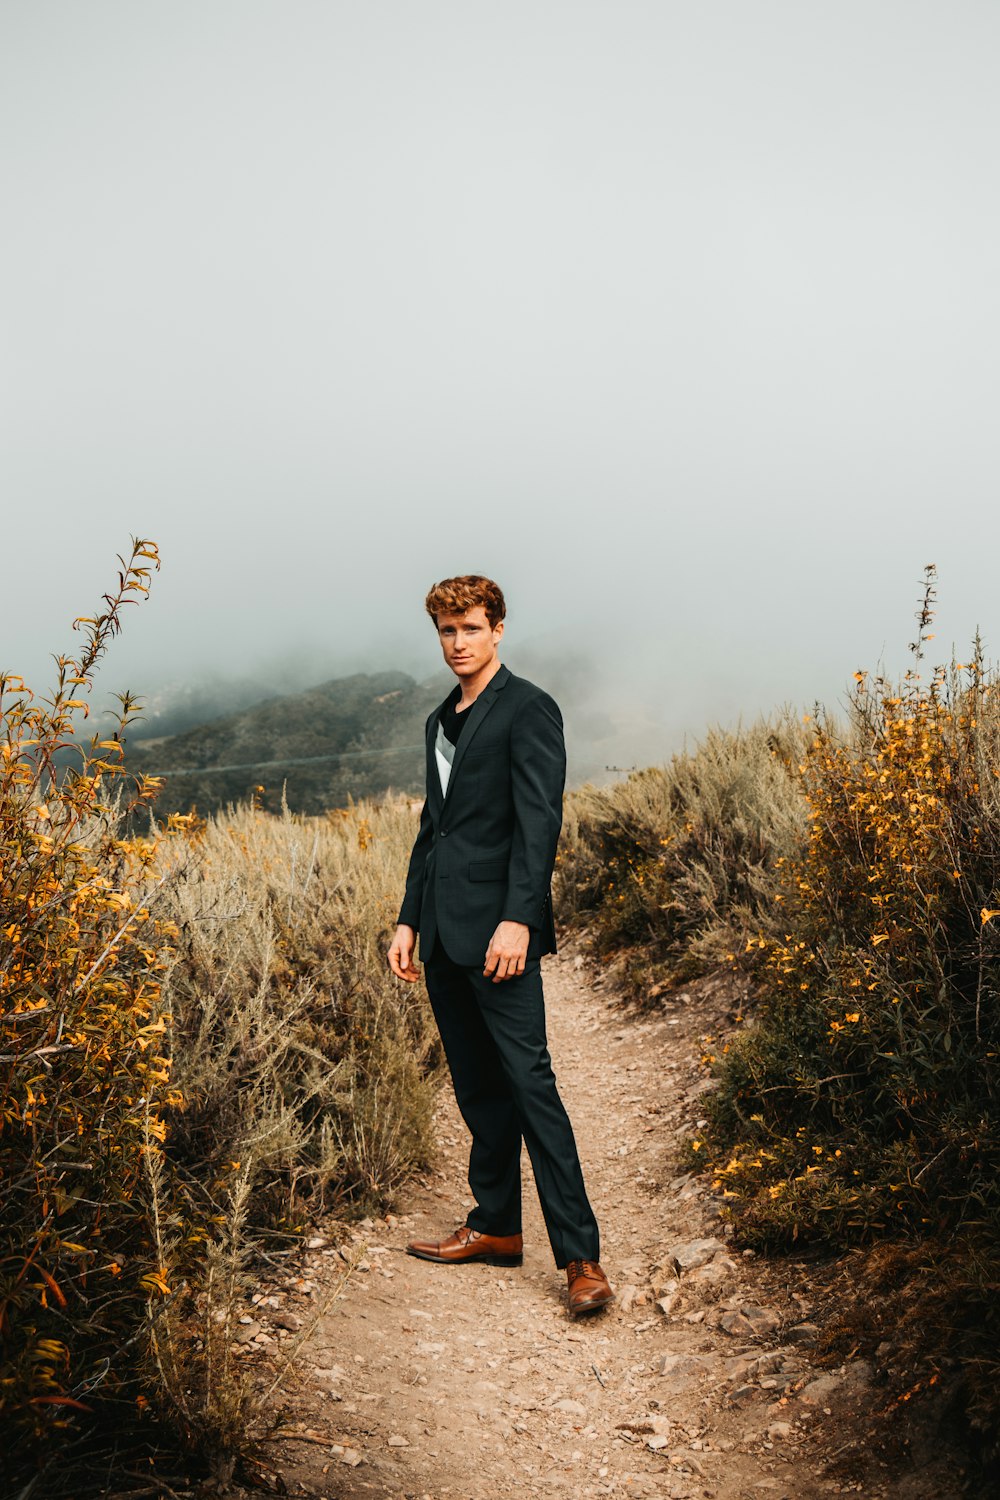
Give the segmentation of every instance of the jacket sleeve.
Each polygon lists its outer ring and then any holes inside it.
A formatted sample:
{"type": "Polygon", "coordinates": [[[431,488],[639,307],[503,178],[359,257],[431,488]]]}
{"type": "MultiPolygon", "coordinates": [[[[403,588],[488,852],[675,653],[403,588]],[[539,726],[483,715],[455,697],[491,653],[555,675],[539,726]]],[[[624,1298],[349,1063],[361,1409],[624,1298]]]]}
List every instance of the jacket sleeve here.
{"type": "Polygon", "coordinates": [[[397,922],[412,927],[415,932],[419,930],[424,871],[428,854],[433,844],[433,831],[431,818],[428,809],[428,800],[426,796],[421,811],[418,833],[411,852],[406,880],[404,897],[397,922]]]}
{"type": "Polygon", "coordinates": [[[511,735],[511,780],[514,815],[514,832],[508,871],[508,884],[502,920],[516,921],[537,929],[542,925],[544,905],[549,892],[562,820],[562,799],[567,769],[562,717],[558,706],[548,694],[541,692],[527,700],[515,718],[511,735]]]}

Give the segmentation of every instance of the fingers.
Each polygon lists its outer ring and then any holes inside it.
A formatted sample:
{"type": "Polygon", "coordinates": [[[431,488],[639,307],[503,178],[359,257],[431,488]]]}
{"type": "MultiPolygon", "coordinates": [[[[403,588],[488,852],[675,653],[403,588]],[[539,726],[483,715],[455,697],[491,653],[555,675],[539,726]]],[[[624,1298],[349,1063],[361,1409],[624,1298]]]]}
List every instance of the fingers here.
{"type": "Polygon", "coordinates": [[[489,977],[492,972],[493,983],[499,982],[524,973],[524,955],[511,953],[505,955],[502,951],[494,953],[492,949],[487,952],[487,961],[484,970],[484,976],[489,977]]]}
{"type": "Polygon", "coordinates": [[[414,961],[412,945],[404,943],[397,939],[391,945],[387,955],[389,965],[393,973],[398,977],[408,982],[416,982],[419,977],[419,968],[414,961]]]}

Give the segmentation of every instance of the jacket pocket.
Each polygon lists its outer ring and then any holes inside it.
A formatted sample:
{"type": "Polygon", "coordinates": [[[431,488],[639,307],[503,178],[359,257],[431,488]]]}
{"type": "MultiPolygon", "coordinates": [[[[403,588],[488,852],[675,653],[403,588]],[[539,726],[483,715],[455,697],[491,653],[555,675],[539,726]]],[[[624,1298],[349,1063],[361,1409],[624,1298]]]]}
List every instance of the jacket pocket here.
{"type": "Polygon", "coordinates": [[[469,867],[469,880],[474,881],[506,881],[508,877],[508,859],[498,859],[470,862],[469,867]]]}

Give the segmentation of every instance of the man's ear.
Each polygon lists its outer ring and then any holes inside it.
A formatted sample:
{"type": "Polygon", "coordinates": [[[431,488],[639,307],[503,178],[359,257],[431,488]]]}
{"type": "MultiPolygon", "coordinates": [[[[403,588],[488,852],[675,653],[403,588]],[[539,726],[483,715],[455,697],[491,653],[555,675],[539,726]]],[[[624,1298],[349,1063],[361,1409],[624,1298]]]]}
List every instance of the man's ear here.
{"type": "Polygon", "coordinates": [[[504,625],[504,621],[500,620],[493,628],[494,637],[498,640],[503,635],[504,625]]]}

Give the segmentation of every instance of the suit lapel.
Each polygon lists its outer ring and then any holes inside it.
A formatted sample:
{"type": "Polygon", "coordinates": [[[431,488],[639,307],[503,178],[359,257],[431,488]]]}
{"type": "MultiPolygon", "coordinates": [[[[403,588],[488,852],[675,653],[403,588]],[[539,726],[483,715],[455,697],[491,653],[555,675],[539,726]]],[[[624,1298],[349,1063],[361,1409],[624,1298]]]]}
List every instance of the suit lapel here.
{"type": "MultiPolygon", "coordinates": [[[[441,805],[442,809],[447,806],[469,745],[494,704],[498,694],[510,676],[510,669],[502,665],[468,710],[469,721],[462,729],[448,781],[447,792],[441,805]]],[[[436,730],[436,714],[429,743],[430,751],[430,762],[434,767],[434,775],[438,782],[438,793],[440,796],[440,783],[437,777],[436,758],[433,751],[433,741],[436,730]]]]}

